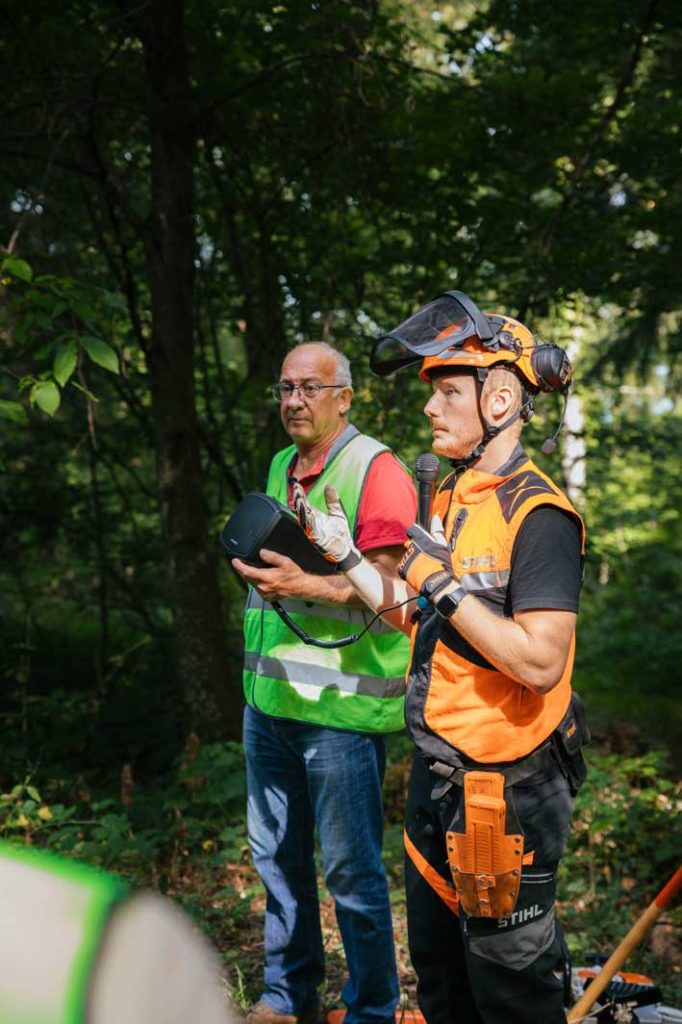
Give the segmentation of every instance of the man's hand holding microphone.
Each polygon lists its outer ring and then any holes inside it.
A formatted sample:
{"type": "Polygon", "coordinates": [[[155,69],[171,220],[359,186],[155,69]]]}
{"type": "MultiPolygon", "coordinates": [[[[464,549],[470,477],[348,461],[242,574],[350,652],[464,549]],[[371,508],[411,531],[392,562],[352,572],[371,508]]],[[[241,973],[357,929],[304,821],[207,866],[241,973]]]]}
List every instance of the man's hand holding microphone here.
{"type": "Polygon", "coordinates": [[[439,515],[434,515],[431,519],[431,528],[430,532],[417,523],[406,530],[410,541],[404,556],[398,566],[398,573],[420,597],[418,606],[425,611],[431,603],[441,617],[448,619],[456,609],[466,593],[453,571],[449,546],[443,531],[443,525],[439,515]]]}

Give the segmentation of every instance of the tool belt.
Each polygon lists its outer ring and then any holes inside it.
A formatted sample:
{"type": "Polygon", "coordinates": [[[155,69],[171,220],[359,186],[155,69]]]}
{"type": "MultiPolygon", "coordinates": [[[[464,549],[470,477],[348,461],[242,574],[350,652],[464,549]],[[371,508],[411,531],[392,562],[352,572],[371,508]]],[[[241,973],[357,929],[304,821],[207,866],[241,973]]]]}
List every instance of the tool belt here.
{"type": "Polygon", "coordinates": [[[511,765],[501,766],[466,765],[462,760],[457,766],[434,760],[428,761],[428,769],[441,778],[434,786],[430,797],[435,800],[441,799],[455,785],[464,786],[466,776],[474,770],[483,774],[499,774],[504,780],[504,787],[516,785],[545,769],[555,771],[559,767],[551,739],[523,760],[511,765]]]}
{"type": "Polygon", "coordinates": [[[591,735],[586,722],[584,707],[581,697],[574,690],[567,710],[557,728],[542,745],[526,757],[512,764],[488,765],[466,761],[453,750],[451,760],[447,763],[427,758],[427,767],[440,780],[435,783],[431,794],[432,800],[439,800],[455,785],[463,786],[465,775],[471,771],[496,772],[504,776],[504,788],[517,785],[541,771],[559,771],[568,779],[571,795],[576,795],[586,776],[587,771],[581,749],[591,741],[591,735]]]}
{"type": "MultiPolygon", "coordinates": [[[[567,712],[547,742],[527,757],[512,765],[469,768],[460,761],[459,767],[434,761],[429,764],[429,769],[441,778],[432,791],[432,799],[441,799],[453,785],[463,786],[465,832],[446,831],[448,861],[461,906],[468,916],[504,919],[513,913],[518,897],[524,848],[523,833],[506,834],[507,804],[505,790],[543,771],[559,771],[567,778],[572,795],[577,792],[587,773],[581,750],[590,738],[580,697],[573,693],[567,712]]],[[[513,812],[509,817],[512,822],[516,818],[513,812]]]]}

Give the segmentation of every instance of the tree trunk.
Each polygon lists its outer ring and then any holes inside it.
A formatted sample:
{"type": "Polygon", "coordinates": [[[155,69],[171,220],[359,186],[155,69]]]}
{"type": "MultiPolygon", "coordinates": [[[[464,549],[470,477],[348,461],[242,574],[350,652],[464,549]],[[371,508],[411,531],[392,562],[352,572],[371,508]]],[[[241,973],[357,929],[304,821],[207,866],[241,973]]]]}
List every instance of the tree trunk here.
{"type": "MultiPolygon", "coordinates": [[[[586,481],[586,445],[584,435],[584,420],[582,400],[579,394],[572,392],[568,398],[564,423],[562,454],[562,466],[566,483],[566,493],[573,504],[580,510],[584,507],[584,496],[586,481]]],[[[578,345],[573,342],[567,346],[567,353],[574,366],[578,356],[578,345]]]]}
{"type": "Polygon", "coordinates": [[[204,735],[221,733],[235,738],[239,735],[241,699],[236,681],[230,675],[215,563],[208,550],[199,436],[194,393],[194,345],[192,324],[194,235],[192,209],[194,139],[187,53],[184,38],[184,0],[152,0],[138,9],[138,28],[144,47],[150,98],[149,116],[151,151],[151,214],[146,249],[152,313],[152,331],[147,353],[156,441],[162,523],[168,546],[168,565],[176,655],[176,667],[189,712],[189,724],[204,735]]]}

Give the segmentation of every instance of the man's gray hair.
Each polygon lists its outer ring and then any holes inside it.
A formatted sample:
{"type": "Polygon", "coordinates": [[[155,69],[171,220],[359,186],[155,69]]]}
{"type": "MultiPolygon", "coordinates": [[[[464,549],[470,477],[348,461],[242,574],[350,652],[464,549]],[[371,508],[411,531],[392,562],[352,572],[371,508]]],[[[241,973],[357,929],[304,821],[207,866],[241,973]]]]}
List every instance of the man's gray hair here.
{"type": "Polygon", "coordinates": [[[338,349],[326,342],[318,341],[320,342],[303,342],[300,344],[314,344],[335,357],[336,363],[336,382],[339,386],[352,388],[352,379],[350,363],[345,354],[338,349]]]}

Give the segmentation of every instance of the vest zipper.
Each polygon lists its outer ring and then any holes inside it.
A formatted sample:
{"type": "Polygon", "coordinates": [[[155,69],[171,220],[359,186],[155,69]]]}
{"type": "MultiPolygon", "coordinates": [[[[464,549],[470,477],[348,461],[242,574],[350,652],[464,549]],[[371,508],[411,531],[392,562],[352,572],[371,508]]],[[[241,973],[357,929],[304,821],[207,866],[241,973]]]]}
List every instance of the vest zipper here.
{"type": "Polygon", "coordinates": [[[465,508],[460,508],[455,517],[449,543],[450,550],[453,551],[459,534],[468,515],[468,510],[465,508]]]}

